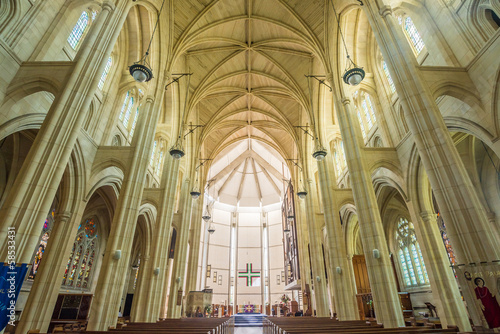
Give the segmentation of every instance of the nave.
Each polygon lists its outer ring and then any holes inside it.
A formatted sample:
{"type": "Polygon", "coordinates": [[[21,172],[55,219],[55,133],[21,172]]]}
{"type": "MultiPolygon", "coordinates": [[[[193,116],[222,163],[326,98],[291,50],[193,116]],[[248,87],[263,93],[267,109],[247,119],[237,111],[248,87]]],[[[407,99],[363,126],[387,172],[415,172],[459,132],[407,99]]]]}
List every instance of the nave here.
{"type": "Polygon", "coordinates": [[[346,331],[345,325],[354,320],[362,331],[427,331],[494,332],[500,329],[500,62],[500,1],[492,0],[0,0],[0,258],[0,329],[5,333],[52,332],[57,329],[93,332],[157,330],[192,330],[191,322],[208,331],[242,313],[261,313],[289,332],[300,327],[346,331]]]}

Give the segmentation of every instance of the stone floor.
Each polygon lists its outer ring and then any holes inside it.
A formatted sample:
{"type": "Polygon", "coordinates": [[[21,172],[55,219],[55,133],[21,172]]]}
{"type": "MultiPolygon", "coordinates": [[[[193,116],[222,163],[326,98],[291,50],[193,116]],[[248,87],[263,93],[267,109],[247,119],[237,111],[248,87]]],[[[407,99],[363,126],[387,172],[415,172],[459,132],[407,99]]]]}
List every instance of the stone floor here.
{"type": "Polygon", "coordinates": [[[234,334],[262,334],[263,332],[263,328],[261,327],[235,327],[234,330],[234,334]]]}

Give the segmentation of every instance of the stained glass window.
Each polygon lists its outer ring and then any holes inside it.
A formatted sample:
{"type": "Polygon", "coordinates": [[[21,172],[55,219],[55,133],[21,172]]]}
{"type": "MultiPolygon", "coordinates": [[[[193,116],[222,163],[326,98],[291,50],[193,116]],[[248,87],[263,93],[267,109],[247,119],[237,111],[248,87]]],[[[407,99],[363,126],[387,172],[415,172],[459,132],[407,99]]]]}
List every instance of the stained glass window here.
{"type": "Polygon", "coordinates": [[[457,261],[450,241],[447,235],[446,227],[444,221],[441,216],[439,212],[438,215],[437,219],[438,225],[442,238],[444,245],[446,249],[449,260],[451,265],[456,265],[457,261]]]}
{"type": "Polygon", "coordinates": [[[393,94],[396,90],[396,89],[393,81],[388,69],[387,65],[385,61],[382,62],[382,67],[387,79],[392,92],[393,94]]]}
{"type": "Polygon", "coordinates": [[[89,24],[89,13],[86,11],[84,11],[77,22],[69,36],[67,41],[75,51],[77,47],[83,36],[86,29],[88,28],[89,24]]]}
{"type": "Polygon", "coordinates": [[[123,121],[123,124],[126,129],[128,127],[128,123],[130,118],[132,107],[134,103],[134,99],[135,98],[131,97],[128,104],[123,121]]]}
{"type": "Polygon", "coordinates": [[[113,58],[109,57],[105,67],[104,71],[101,76],[101,78],[98,84],[98,88],[101,90],[103,89],[104,85],[105,82],[112,65],[112,59],[113,58]]]}
{"type": "Polygon", "coordinates": [[[417,53],[418,54],[421,52],[425,45],[417,30],[410,17],[406,17],[404,21],[404,29],[409,37],[410,41],[411,41],[413,46],[417,53]]]}
{"type": "Polygon", "coordinates": [[[88,289],[90,286],[90,282],[92,271],[96,257],[98,241],[98,235],[97,226],[94,219],[86,219],[79,227],[77,235],[70,254],[63,278],[62,286],[80,289],[88,289]]]}
{"type": "Polygon", "coordinates": [[[344,146],[342,141],[340,141],[341,154],[342,160],[342,164],[344,168],[347,166],[346,162],[346,158],[345,153],[344,146]]]}
{"type": "Polygon", "coordinates": [[[54,221],[55,209],[52,209],[45,220],[43,225],[39,243],[37,248],[33,257],[32,264],[30,271],[28,275],[28,279],[34,280],[37,273],[50,236],[54,221]]]}
{"type": "Polygon", "coordinates": [[[127,105],[128,101],[130,97],[130,91],[128,91],[125,97],[124,102],[122,106],[121,111],[119,117],[120,120],[124,120],[123,119],[127,105]]]}
{"type": "Polygon", "coordinates": [[[414,227],[412,223],[403,218],[399,218],[398,227],[396,233],[396,238],[399,249],[398,254],[402,272],[403,279],[406,286],[416,286],[429,284],[429,280],[420,248],[416,238],[414,227]]]}

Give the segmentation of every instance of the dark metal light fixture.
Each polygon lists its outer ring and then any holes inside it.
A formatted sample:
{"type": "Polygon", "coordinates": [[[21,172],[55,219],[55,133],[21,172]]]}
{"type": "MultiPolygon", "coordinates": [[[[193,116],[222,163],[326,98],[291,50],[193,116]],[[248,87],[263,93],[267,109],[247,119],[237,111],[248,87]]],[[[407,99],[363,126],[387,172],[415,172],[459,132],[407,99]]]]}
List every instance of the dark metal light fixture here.
{"type": "Polygon", "coordinates": [[[157,19],[148,47],[143,57],[138,61],[129,67],[129,72],[136,82],[146,82],[150,81],[153,77],[153,73],[150,65],[148,61],[150,49],[152,42],[158,23],[164,4],[165,0],[163,0],[157,19]]]}
{"type": "Polygon", "coordinates": [[[211,213],[210,215],[208,204],[206,206],[205,212],[203,214],[202,219],[206,222],[208,222],[211,218],[211,213]]]}
{"type": "Polygon", "coordinates": [[[192,197],[192,198],[196,200],[197,199],[198,199],[201,194],[200,192],[194,189],[192,189],[194,190],[190,192],[190,194],[192,197]]]}
{"type": "Polygon", "coordinates": [[[298,192],[297,193],[297,194],[300,199],[305,199],[305,198],[307,195],[308,194],[307,191],[303,190],[302,190],[298,192]]]}
{"type": "Polygon", "coordinates": [[[215,232],[215,228],[211,222],[207,230],[210,234],[213,234],[215,232]]]}
{"type": "Polygon", "coordinates": [[[339,32],[341,36],[344,47],[346,51],[347,59],[347,63],[345,71],[342,78],[345,83],[352,86],[356,86],[361,83],[365,76],[365,71],[360,67],[354,63],[350,57],[344,38],[340,25],[340,23],[332,0],[330,0],[338,26],[339,32]]]}
{"type": "Polygon", "coordinates": [[[169,152],[172,157],[176,160],[178,160],[182,158],[185,154],[185,153],[182,147],[181,141],[181,137],[179,136],[174,146],[173,145],[169,152]]]}
{"type": "Polygon", "coordinates": [[[326,149],[323,147],[321,145],[318,139],[319,138],[316,138],[316,142],[317,142],[315,150],[313,154],[311,155],[318,161],[322,161],[326,157],[327,153],[326,149]]]}
{"type": "Polygon", "coordinates": [[[287,224],[284,229],[283,232],[286,233],[290,233],[290,229],[288,225],[289,224],[287,224]]]}

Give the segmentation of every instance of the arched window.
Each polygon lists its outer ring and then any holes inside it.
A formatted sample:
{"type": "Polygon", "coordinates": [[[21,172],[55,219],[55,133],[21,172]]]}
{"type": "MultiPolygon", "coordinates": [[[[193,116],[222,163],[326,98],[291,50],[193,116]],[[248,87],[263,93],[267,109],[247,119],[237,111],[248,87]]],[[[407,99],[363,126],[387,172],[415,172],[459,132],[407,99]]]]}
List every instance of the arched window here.
{"type": "Polygon", "coordinates": [[[128,91],[125,97],[121,110],[119,117],[120,120],[123,120],[126,108],[129,101],[130,95],[130,91],[128,91]]]}
{"type": "Polygon", "coordinates": [[[357,112],[357,116],[360,124],[363,137],[364,138],[366,138],[366,132],[364,126],[363,120],[361,116],[360,111],[356,108],[355,108],[357,112]]]}
{"type": "Polygon", "coordinates": [[[396,231],[396,240],[399,248],[398,255],[402,271],[403,279],[407,287],[424,285],[429,284],[429,281],[419,244],[418,244],[413,224],[404,218],[400,218],[398,222],[398,227],[396,231]]]}
{"type": "Polygon", "coordinates": [[[160,151],[157,164],[156,166],[155,173],[158,175],[160,175],[161,168],[163,160],[163,151],[160,151]]]}
{"type": "Polygon", "coordinates": [[[393,81],[388,69],[387,65],[385,61],[382,61],[382,67],[385,74],[387,80],[391,89],[392,93],[395,93],[396,91],[396,89],[393,81]]]}
{"type": "Polygon", "coordinates": [[[28,279],[34,280],[38,270],[43,257],[44,252],[47,246],[48,241],[53,227],[54,221],[55,209],[52,209],[48,215],[43,225],[39,243],[37,248],[34,253],[32,262],[32,266],[28,275],[28,279]]]}
{"type": "Polygon", "coordinates": [[[98,84],[98,88],[101,90],[103,89],[104,85],[105,82],[112,65],[112,57],[109,57],[104,70],[101,76],[101,78],[98,84]]]}
{"type": "Polygon", "coordinates": [[[153,167],[154,162],[154,158],[156,151],[157,143],[156,139],[153,144],[153,147],[150,159],[150,166],[153,167]]]}
{"type": "Polygon", "coordinates": [[[125,128],[128,128],[128,123],[130,118],[132,107],[134,103],[134,99],[135,98],[131,97],[128,104],[123,120],[123,124],[125,128]]]}
{"type": "Polygon", "coordinates": [[[130,136],[131,139],[133,137],[133,133],[134,133],[138,118],[139,114],[139,107],[137,107],[136,112],[134,117],[134,121],[133,121],[129,136],[130,136]]]}
{"type": "Polygon", "coordinates": [[[346,161],[344,148],[342,140],[339,139],[335,141],[334,146],[334,156],[337,172],[337,177],[341,177],[340,176],[347,166],[346,161]]]}
{"type": "Polygon", "coordinates": [[[366,119],[368,126],[368,130],[369,130],[373,127],[373,123],[371,114],[367,107],[366,98],[361,102],[361,105],[365,114],[366,119]]]}
{"type": "Polygon", "coordinates": [[[71,252],[69,258],[64,275],[62,285],[68,287],[79,289],[88,289],[90,286],[90,280],[92,276],[92,272],[97,255],[98,247],[98,239],[97,226],[94,219],[86,219],[84,223],[80,224],[76,238],[71,252]]]}
{"type": "Polygon", "coordinates": [[[417,55],[422,51],[425,46],[425,45],[419,33],[412,20],[409,16],[404,17],[400,16],[398,19],[399,23],[402,27],[404,32],[409,40],[417,55]]]}
{"type": "Polygon", "coordinates": [[[76,50],[90,26],[91,22],[93,22],[97,15],[97,11],[83,11],[78,20],[76,24],[72,30],[67,40],[71,47],[76,50]]]}

